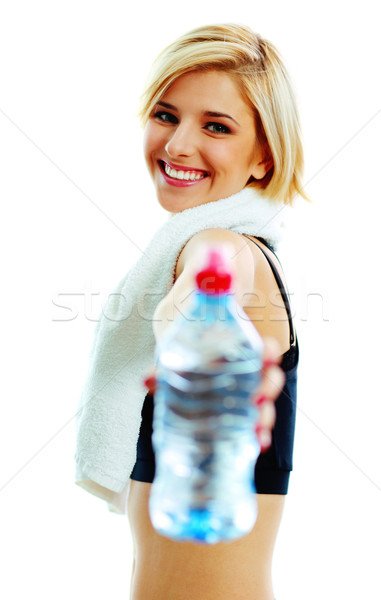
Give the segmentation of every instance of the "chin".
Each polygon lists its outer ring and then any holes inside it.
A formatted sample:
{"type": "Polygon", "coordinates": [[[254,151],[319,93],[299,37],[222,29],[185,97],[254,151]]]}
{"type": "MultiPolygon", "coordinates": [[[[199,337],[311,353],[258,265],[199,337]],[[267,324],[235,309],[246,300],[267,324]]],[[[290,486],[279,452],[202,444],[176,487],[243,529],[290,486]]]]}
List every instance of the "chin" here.
{"type": "Polygon", "coordinates": [[[157,193],[157,198],[159,203],[162,208],[168,212],[173,213],[177,213],[182,211],[193,207],[197,205],[206,203],[207,200],[200,202],[200,199],[196,197],[194,198],[181,198],[178,193],[173,196],[175,197],[168,197],[168,194],[163,194],[157,193]]]}

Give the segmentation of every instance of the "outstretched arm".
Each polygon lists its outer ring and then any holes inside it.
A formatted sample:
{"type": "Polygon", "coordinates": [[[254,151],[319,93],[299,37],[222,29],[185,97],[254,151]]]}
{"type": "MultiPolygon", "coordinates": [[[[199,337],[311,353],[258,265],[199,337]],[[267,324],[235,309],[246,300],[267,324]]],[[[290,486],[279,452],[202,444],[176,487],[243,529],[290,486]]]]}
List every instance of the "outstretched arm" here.
{"type": "MultiPolygon", "coordinates": [[[[198,233],[186,244],[179,256],[176,267],[175,282],[169,293],[159,304],[155,312],[153,327],[156,340],[160,339],[163,333],[180,312],[185,311],[195,289],[195,281],[194,277],[200,266],[206,244],[217,243],[225,243],[234,276],[234,286],[233,290],[237,303],[244,307],[244,296],[254,288],[255,265],[253,255],[246,241],[242,236],[228,230],[209,229],[198,233]]],[[[285,377],[283,372],[279,365],[281,353],[280,346],[276,339],[264,335],[263,339],[264,343],[264,363],[261,384],[252,400],[257,403],[260,413],[257,434],[263,450],[271,445],[271,432],[275,422],[275,410],[274,403],[284,385],[285,377]]],[[[147,385],[152,391],[154,386],[154,373],[151,373],[147,385]]]]}

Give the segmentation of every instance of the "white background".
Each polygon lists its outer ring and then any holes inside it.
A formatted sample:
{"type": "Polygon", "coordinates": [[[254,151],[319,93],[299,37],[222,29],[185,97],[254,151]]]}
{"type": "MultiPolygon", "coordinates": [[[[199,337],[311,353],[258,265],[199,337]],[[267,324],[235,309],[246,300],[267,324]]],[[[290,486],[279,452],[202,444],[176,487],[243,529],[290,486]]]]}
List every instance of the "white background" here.
{"type": "Polygon", "coordinates": [[[294,470],[274,560],[274,583],[277,600],[381,598],[379,578],[381,473],[379,348],[380,332],[378,245],[379,232],[381,107],[379,23],[373,1],[311,3],[295,0],[273,2],[196,0],[190,3],[69,0],[2,1],[0,11],[0,78],[1,310],[0,520],[1,560],[0,597],[11,600],[35,595],[41,599],[128,597],[132,547],[127,519],[108,512],[104,503],[73,485],[74,415],[85,374],[95,321],[107,295],[137,257],[166,215],[158,208],[141,155],[141,132],[136,116],[138,98],[151,62],[162,47],[194,26],[215,22],[243,22],[274,42],[284,57],[296,86],[306,147],[306,189],[314,204],[297,206],[289,240],[278,252],[289,282],[301,350],[299,401],[294,470]]]}

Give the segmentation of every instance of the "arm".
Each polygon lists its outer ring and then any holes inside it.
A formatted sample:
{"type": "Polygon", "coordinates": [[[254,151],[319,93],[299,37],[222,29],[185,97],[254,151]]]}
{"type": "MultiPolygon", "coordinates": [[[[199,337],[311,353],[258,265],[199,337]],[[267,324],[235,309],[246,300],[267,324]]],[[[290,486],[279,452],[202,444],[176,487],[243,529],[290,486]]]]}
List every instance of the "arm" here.
{"type": "MultiPolygon", "coordinates": [[[[200,252],[204,243],[216,242],[221,243],[226,242],[230,244],[231,265],[235,276],[234,292],[237,302],[243,307],[245,303],[244,296],[253,289],[255,268],[259,267],[245,239],[240,235],[228,230],[214,229],[209,229],[198,233],[187,243],[180,254],[176,267],[175,282],[169,293],[158,305],[154,314],[154,320],[153,327],[156,340],[160,337],[179,311],[184,311],[190,300],[191,294],[195,291],[194,274],[200,266],[200,252]]],[[[274,403],[284,385],[285,377],[282,369],[278,366],[281,353],[279,343],[272,337],[264,337],[264,367],[262,371],[262,381],[253,399],[255,402],[260,399],[258,406],[260,414],[259,421],[260,430],[256,433],[263,451],[271,445],[271,432],[275,422],[275,410],[274,403]]],[[[153,370],[145,383],[152,394],[155,389],[155,374],[153,370]]],[[[255,309],[260,313],[261,309],[255,309]]]]}
{"type": "Polygon", "coordinates": [[[253,289],[255,268],[253,256],[245,239],[237,233],[223,229],[207,229],[198,233],[190,239],[181,252],[176,265],[175,282],[169,293],[158,305],[154,314],[153,330],[157,341],[178,313],[185,310],[195,289],[194,275],[200,267],[200,260],[205,243],[225,243],[231,263],[234,276],[233,285],[233,291],[237,302],[242,306],[244,305],[244,295],[253,289]]]}

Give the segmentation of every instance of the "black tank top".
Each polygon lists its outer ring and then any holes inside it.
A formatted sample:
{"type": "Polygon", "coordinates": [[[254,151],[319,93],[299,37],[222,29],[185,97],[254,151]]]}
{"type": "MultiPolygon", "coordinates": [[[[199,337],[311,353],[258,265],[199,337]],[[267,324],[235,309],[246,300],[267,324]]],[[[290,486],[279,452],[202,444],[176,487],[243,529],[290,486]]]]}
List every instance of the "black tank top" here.
{"type": "MultiPolygon", "coordinates": [[[[280,365],[285,372],[293,368],[298,363],[298,344],[293,322],[292,317],[288,294],[284,287],[283,282],[275,265],[268,255],[254,239],[245,234],[241,234],[246,238],[256,245],[262,252],[269,264],[278,286],[286,309],[289,323],[290,335],[290,347],[288,351],[283,354],[280,365]]],[[[271,246],[266,240],[260,237],[256,237],[261,242],[275,255],[274,249],[271,246]]]]}

